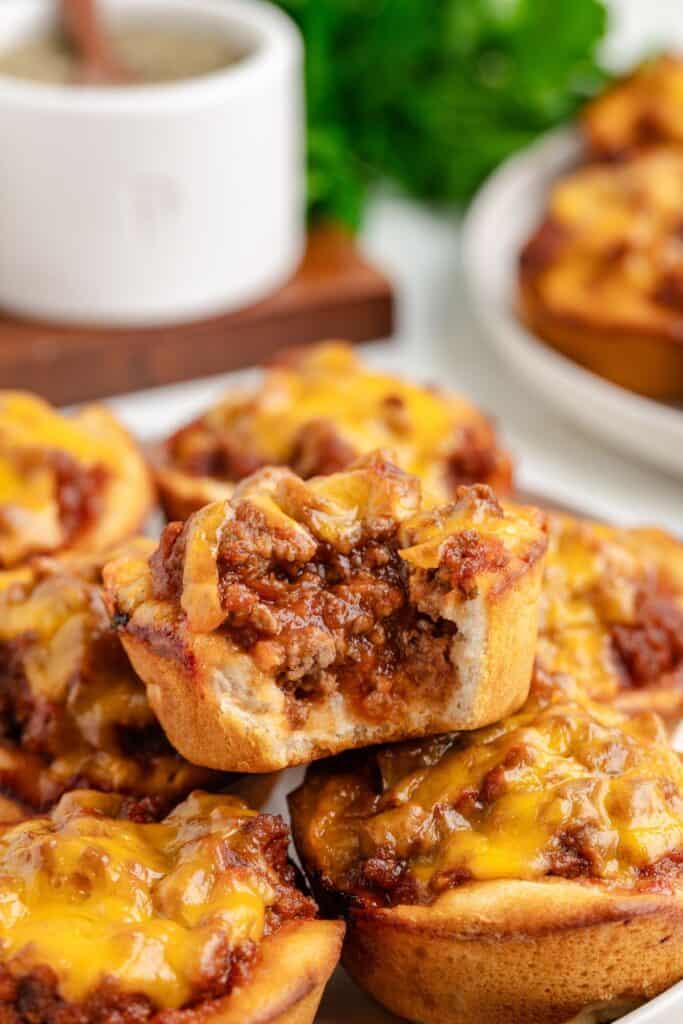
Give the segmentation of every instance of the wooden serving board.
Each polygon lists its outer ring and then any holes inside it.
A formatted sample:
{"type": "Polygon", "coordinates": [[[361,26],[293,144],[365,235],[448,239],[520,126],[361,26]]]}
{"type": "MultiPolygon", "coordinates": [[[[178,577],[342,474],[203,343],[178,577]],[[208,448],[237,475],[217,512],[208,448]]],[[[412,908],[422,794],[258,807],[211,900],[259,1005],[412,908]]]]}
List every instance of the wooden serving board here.
{"type": "Polygon", "coordinates": [[[32,390],[59,405],[128,392],[214,374],[264,361],[279,348],[329,338],[342,338],[355,342],[384,338],[393,332],[393,296],[386,278],[362,258],[349,235],[334,226],[312,231],[303,263],[291,281],[269,298],[245,309],[217,317],[171,327],[134,329],[53,325],[0,316],[0,387],[32,390]]]}

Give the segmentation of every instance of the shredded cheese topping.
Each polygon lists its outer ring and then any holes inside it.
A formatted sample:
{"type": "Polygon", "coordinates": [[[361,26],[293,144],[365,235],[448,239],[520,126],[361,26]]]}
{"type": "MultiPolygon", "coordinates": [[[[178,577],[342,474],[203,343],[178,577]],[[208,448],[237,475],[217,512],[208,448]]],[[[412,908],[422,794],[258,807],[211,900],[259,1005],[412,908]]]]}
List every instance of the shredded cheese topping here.
{"type": "Polygon", "coordinates": [[[635,885],[647,869],[669,857],[683,856],[683,765],[670,748],[656,717],[649,714],[629,717],[590,701],[574,683],[558,687],[537,687],[522,711],[482,731],[379,751],[357,773],[312,775],[295,799],[295,825],[304,859],[337,889],[354,892],[379,888],[390,893],[399,878],[408,878],[414,889],[401,887],[405,900],[429,901],[447,888],[470,880],[536,879],[549,875],[592,878],[624,886],[635,885]]]}
{"type": "Polygon", "coordinates": [[[258,816],[237,798],[194,793],[159,824],[138,824],[119,818],[122,800],[114,796],[82,791],[65,795],[51,814],[10,825],[0,837],[0,944],[4,964],[19,977],[39,965],[48,964],[57,974],[61,997],[78,1004],[106,978],[114,980],[123,992],[146,993],[159,1008],[177,1008],[189,1001],[223,942],[233,950],[263,938],[266,911],[276,900],[277,873],[265,863],[255,865],[236,856],[245,840],[245,826],[258,816]]]}
{"type": "Polygon", "coordinates": [[[555,185],[550,196],[546,220],[522,256],[540,301],[551,314],[570,322],[573,315],[582,323],[617,326],[626,334],[630,329],[678,337],[683,293],[681,281],[680,196],[683,185],[683,154],[673,146],[663,146],[620,164],[592,164],[572,172],[555,185]]]}
{"type": "MultiPolygon", "coordinates": [[[[36,552],[52,552],[64,546],[70,539],[62,502],[65,494],[60,492],[59,463],[63,470],[66,460],[81,472],[100,472],[102,479],[116,472],[120,451],[101,423],[99,431],[85,428],[76,417],[70,419],[59,414],[37,396],[22,392],[0,391],[0,565],[11,566],[36,552]]],[[[72,485],[66,504],[73,506],[75,489],[72,485]]]]}
{"type": "Polygon", "coordinates": [[[231,397],[208,411],[195,425],[174,439],[174,456],[180,466],[190,463],[212,439],[228,439],[232,447],[259,457],[264,464],[290,464],[304,429],[322,422],[333,424],[335,440],[350,451],[350,459],[383,447],[404,470],[420,477],[426,490],[437,501],[447,500],[453,491],[448,479],[447,460],[463,446],[466,435],[493,453],[493,472],[501,471],[500,480],[486,478],[486,482],[507,484],[507,463],[495,449],[495,438],[491,425],[475,407],[457,395],[435,391],[364,367],[347,344],[328,343],[314,347],[291,367],[276,367],[268,371],[261,387],[250,394],[231,397]]]}
{"type": "MultiPolygon", "coordinates": [[[[662,531],[647,529],[625,529],[554,514],[549,519],[549,541],[543,580],[537,662],[544,671],[572,676],[595,699],[612,699],[631,684],[613,639],[615,628],[637,628],[643,618],[641,598],[649,593],[656,595],[671,608],[670,615],[678,618],[683,628],[683,544],[662,531]]],[[[662,657],[667,637],[660,624],[656,624],[650,639],[664,666],[661,676],[638,682],[662,685],[666,682],[666,658],[662,657]]],[[[670,663],[675,664],[676,652],[672,649],[670,663]]],[[[680,678],[683,669],[683,660],[677,672],[680,678]]],[[[681,685],[672,679],[672,688],[681,685]]]]}
{"type": "MultiPolygon", "coordinates": [[[[208,773],[184,763],[172,750],[156,742],[152,755],[123,746],[124,731],[144,744],[156,723],[142,684],[133,671],[113,631],[99,583],[102,563],[108,556],[73,556],[58,559],[41,558],[20,569],[0,571],[0,682],[7,701],[2,732],[5,785],[10,786],[8,775],[16,776],[17,791],[32,807],[48,805],[79,777],[95,788],[167,797],[188,792],[198,784],[208,785],[208,773]],[[24,758],[33,756],[32,770],[24,758]]],[[[140,538],[125,547],[143,558],[153,551],[153,541],[140,538]]]]}
{"type": "Polygon", "coordinates": [[[583,121],[591,146],[602,154],[619,158],[641,148],[668,142],[682,142],[683,137],[683,60],[678,55],[666,54],[644,64],[641,68],[588,104],[584,112],[583,121]]]}

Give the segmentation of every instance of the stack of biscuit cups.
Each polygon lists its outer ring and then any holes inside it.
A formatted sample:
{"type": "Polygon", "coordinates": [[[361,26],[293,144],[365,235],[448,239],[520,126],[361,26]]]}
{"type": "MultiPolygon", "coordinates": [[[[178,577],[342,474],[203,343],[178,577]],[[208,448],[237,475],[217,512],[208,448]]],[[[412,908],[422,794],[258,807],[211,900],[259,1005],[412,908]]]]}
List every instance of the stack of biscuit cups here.
{"type": "Polygon", "coordinates": [[[668,738],[680,715],[683,668],[683,546],[661,531],[620,529],[523,507],[510,499],[512,464],[487,417],[463,399],[365,368],[345,345],[334,343],[286,354],[250,392],[230,395],[145,456],[103,408],[65,418],[31,395],[0,392],[0,675],[2,683],[0,878],[0,1010],[15,1024],[58,1021],[187,1024],[195,1018],[220,1024],[309,1024],[339,957],[357,984],[399,1016],[428,1024],[560,1024],[581,1013],[584,1021],[613,1019],[683,978],[683,767],[668,738]],[[286,823],[251,808],[237,795],[245,778],[306,765],[305,781],[290,796],[291,831],[305,879],[288,860],[286,823]],[[155,487],[170,520],[157,540],[135,537],[153,505],[155,487]]]}

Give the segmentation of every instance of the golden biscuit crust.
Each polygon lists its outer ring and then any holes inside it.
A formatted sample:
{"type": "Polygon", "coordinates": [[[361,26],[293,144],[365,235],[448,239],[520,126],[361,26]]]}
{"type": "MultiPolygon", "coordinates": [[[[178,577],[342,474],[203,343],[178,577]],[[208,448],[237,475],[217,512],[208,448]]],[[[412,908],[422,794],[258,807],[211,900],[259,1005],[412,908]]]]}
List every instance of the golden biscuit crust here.
{"type": "Polygon", "coordinates": [[[683,543],[663,531],[646,528],[622,528],[551,513],[548,518],[549,546],[545,565],[536,664],[540,674],[572,676],[592,698],[609,702],[626,711],[655,710],[673,727],[683,714],[683,543]]]}
{"type": "Polygon", "coordinates": [[[518,302],[521,319],[540,337],[589,369],[623,387],[657,398],[677,398],[683,395],[683,285],[677,256],[680,228],[680,197],[683,186],[683,149],[661,147],[621,164],[587,165],[561,179],[552,189],[543,221],[522,249],[519,266],[518,302]]]}
{"type": "Polygon", "coordinates": [[[561,1024],[585,1012],[586,1021],[604,1021],[619,1018],[680,980],[683,973],[683,901],[679,898],[630,896],[624,900],[615,895],[583,890],[580,884],[550,880],[546,882],[490,882],[472,886],[468,894],[452,892],[439,909],[416,907],[351,911],[342,963],[357,983],[392,1012],[422,1024],[469,1024],[473,1021],[502,1024],[561,1024]],[[553,924],[535,926],[552,904],[556,912],[553,924]],[[511,922],[521,915],[526,919],[515,927],[511,922]]]}
{"type": "Polygon", "coordinates": [[[683,929],[681,867],[683,844],[683,770],[654,715],[628,716],[590,701],[576,684],[541,686],[537,681],[527,704],[517,715],[470,736],[450,736],[338,758],[309,769],[304,785],[289,798],[295,844],[320,901],[349,920],[343,960],[355,980],[396,1014],[429,1024],[467,1024],[474,1020],[558,1024],[591,1007],[619,1014],[660,992],[683,976],[683,929]]]}
{"type": "Polygon", "coordinates": [[[371,742],[484,724],[519,706],[528,690],[537,624],[537,602],[545,540],[541,515],[529,509],[503,510],[488,488],[461,488],[456,501],[441,508],[422,508],[419,482],[375,452],[345,472],[304,482],[286,469],[268,469],[243,482],[231,501],[207,506],[182,525],[171,524],[150,563],[123,558],[105,568],[107,588],[125,649],[147,686],[150,701],[175,747],[195,762],[231,770],[267,771],[371,742]]]}

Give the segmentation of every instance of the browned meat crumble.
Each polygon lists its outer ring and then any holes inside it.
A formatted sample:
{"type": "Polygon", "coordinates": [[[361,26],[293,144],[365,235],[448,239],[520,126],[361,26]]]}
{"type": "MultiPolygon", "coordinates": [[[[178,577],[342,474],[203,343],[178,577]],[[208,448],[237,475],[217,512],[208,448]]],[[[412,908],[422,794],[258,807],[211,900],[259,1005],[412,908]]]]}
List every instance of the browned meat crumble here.
{"type": "MultiPolygon", "coordinates": [[[[301,550],[292,536],[278,534],[259,509],[247,502],[237,505],[235,516],[221,538],[218,558],[221,601],[227,617],[221,629],[239,648],[248,651],[261,671],[275,674],[279,686],[293,698],[289,711],[299,725],[309,712],[303,701],[318,700],[341,688],[367,717],[375,720],[386,714],[400,714],[415,679],[438,694],[452,671],[449,650],[457,626],[441,616],[442,595],[457,586],[466,597],[474,597],[476,574],[504,567],[509,557],[500,541],[466,529],[446,543],[441,565],[435,570],[416,570],[409,581],[407,567],[399,555],[398,528],[393,518],[366,521],[362,540],[346,553],[318,541],[314,550],[301,550]]],[[[185,534],[181,523],[168,525],[150,562],[156,599],[177,599],[181,592],[185,534]]],[[[490,499],[490,512],[503,515],[488,487],[477,489],[478,499],[490,499]]]]}

